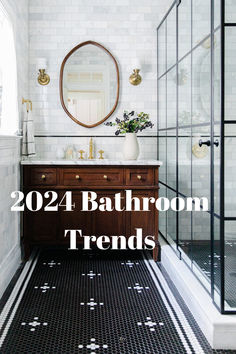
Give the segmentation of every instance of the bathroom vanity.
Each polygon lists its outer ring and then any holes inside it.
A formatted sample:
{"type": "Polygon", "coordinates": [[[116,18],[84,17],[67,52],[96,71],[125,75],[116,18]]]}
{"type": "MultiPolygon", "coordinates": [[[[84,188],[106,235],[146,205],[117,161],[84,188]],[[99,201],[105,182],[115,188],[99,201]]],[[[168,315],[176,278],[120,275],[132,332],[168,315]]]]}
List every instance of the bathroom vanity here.
{"type": "MultiPolygon", "coordinates": [[[[136,234],[135,228],[142,228],[144,237],[150,235],[155,236],[156,246],[153,252],[153,256],[156,261],[158,254],[157,240],[158,242],[158,212],[153,203],[150,207],[150,211],[124,211],[120,212],[115,210],[110,212],[97,210],[86,212],[81,211],[82,195],[81,191],[93,191],[97,193],[98,198],[105,197],[113,198],[116,193],[121,193],[122,197],[126,190],[132,190],[133,197],[138,197],[141,201],[142,206],[142,197],[151,197],[158,198],[158,169],[161,164],[161,162],[155,160],[151,161],[113,161],[109,160],[77,161],[27,161],[22,161],[23,177],[23,189],[25,195],[32,191],[39,191],[43,196],[46,191],[56,191],[58,195],[58,201],[62,199],[66,191],[72,191],[73,201],[75,208],[73,211],[65,211],[62,206],[56,211],[44,211],[43,208],[36,212],[25,209],[24,214],[24,227],[23,231],[24,245],[26,258],[28,257],[33,247],[38,245],[43,246],[64,245],[69,248],[69,239],[64,237],[65,230],[70,229],[79,229],[83,230],[83,235],[94,235],[99,236],[104,234],[108,236],[121,235],[128,237],[136,234]]],[[[78,237],[78,243],[83,241],[82,238],[78,237]]],[[[50,202],[44,198],[44,203],[48,204],[50,202]]],[[[33,205],[37,202],[33,198],[33,205]]]]}

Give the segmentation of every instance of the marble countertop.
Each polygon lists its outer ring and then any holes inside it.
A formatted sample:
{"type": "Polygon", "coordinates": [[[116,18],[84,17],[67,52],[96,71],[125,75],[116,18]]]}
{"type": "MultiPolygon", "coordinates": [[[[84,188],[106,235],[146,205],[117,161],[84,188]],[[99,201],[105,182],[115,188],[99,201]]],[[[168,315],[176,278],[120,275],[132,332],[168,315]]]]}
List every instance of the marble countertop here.
{"type": "Polygon", "coordinates": [[[36,160],[30,159],[28,160],[22,160],[21,163],[23,165],[77,165],[81,166],[79,165],[104,166],[110,165],[115,166],[123,166],[121,165],[128,166],[161,166],[163,162],[156,160],[111,160],[107,159],[101,160],[100,159],[94,160],[44,160],[36,160]]]}

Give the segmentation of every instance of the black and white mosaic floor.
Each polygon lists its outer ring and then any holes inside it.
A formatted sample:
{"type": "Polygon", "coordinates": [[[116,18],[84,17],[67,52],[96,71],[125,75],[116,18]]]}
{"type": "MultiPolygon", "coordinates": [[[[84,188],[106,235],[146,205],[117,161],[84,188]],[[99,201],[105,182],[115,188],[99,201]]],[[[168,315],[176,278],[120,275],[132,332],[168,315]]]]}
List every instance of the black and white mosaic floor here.
{"type": "MultiPolygon", "coordinates": [[[[236,240],[228,240],[225,244],[225,299],[230,307],[235,308],[236,306],[236,256],[235,258],[236,250],[236,240]]],[[[206,278],[211,279],[211,250],[210,243],[202,244],[195,243],[192,247],[190,242],[186,242],[182,244],[182,246],[188,256],[193,259],[194,262],[199,268],[206,278]]],[[[215,246],[214,259],[214,279],[216,287],[220,290],[221,269],[220,254],[219,247],[215,246]]]]}
{"type": "Polygon", "coordinates": [[[34,256],[24,267],[2,310],[0,317],[0,353],[4,354],[25,353],[88,353],[92,354],[101,353],[151,353],[155,354],[160,353],[213,353],[203,335],[196,324],[192,325],[191,315],[186,316],[177,293],[172,292],[167,282],[159,268],[148,256],[140,253],[115,252],[91,253],[81,253],[62,250],[46,250],[34,256]]]}

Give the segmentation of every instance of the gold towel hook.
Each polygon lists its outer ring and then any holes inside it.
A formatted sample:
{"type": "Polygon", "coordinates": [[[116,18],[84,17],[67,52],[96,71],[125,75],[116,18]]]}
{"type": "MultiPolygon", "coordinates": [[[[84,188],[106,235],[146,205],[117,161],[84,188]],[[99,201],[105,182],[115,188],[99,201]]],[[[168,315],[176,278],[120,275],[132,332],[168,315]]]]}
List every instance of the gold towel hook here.
{"type": "Polygon", "coordinates": [[[32,101],[27,99],[22,98],[22,104],[25,104],[26,103],[27,107],[27,111],[28,113],[30,109],[32,112],[32,101]]]}

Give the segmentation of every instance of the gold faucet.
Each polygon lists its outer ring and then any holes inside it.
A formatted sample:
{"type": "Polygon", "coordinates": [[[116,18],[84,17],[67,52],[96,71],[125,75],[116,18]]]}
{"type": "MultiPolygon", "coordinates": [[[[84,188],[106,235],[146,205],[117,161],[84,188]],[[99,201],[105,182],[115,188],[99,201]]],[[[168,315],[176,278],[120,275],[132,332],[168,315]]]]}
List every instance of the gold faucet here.
{"type": "Polygon", "coordinates": [[[92,138],[90,138],[89,147],[89,155],[88,159],[92,160],[93,158],[94,160],[93,151],[93,142],[92,138]]]}
{"type": "Polygon", "coordinates": [[[83,153],[84,155],[85,151],[84,150],[80,150],[78,151],[80,155],[79,159],[82,160],[84,159],[83,153]]]}
{"type": "Polygon", "coordinates": [[[104,159],[103,155],[104,151],[102,150],[100,150],[98,151],[100,155],[99,159],[104,159]]]}

